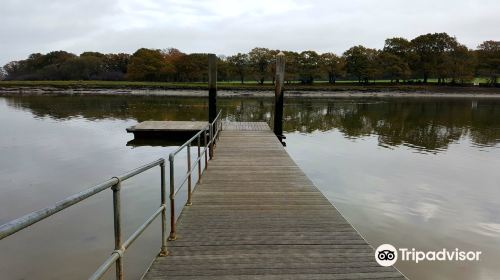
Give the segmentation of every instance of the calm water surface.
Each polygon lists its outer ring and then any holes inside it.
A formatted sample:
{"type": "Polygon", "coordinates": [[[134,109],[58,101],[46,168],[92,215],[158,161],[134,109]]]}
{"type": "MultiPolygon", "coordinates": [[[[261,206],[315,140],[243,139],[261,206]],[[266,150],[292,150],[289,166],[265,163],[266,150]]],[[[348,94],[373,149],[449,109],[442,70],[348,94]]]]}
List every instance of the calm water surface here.
{"type": "MultiPolygon", "coordinates": [[[[500,279],[500,237],[500,100],[438,99],[287,99],[285,107],[285,125],[287,149],[292,157],[327,197],[374,247],[384,243],[421,250],[456,249],[483,251],[480,261],[469,263],[449,262],[397,263],[397,267],[411,279],[500,279]]],[[[125,128],[143,120],[204,120],[207,113],[206,100],[198,98],[90,96],[86,97],[54,96],[0,97],[0,224],[56,201],[137,166],[167,155],[175,146],[141,146],[131,141],[133,136],[125,132],[125,128]]],[[[105,192],[0,242],[0,271],[3,279],[86,279],[113,250],[113,236],[111,192],[105,192]]],[[[124,236],[130,235],[159,205],[159,169],[155,168],[126,182],[123,187],[124,236]]],[[[157,220],[126,253],[126,273],[129,279],[137,279],[160,248],[159,225],[157,220]]],[[[235,121],[271,121],[272,99],[219,99],[224,119],[235,121]]]]}

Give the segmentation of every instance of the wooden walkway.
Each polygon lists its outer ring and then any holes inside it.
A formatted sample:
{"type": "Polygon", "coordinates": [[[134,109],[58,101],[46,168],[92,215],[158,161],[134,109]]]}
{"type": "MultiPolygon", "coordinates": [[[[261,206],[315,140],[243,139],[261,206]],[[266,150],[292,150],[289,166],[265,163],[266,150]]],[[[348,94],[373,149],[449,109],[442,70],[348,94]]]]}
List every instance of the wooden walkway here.
{"type": "Polygon", "coordinates": [[[215,158],[209,162],[209,166],[193,194],[193,205],[183,209],[177,224],[177,240],[168,242],[169,255],[155,260],[145,276],[145,280],[162,279],[406,279],[394,267],[381,267],[375,262],[373,250],[312,183],[290,157],[266,123],[225,123],[215,153],[215,158]]]}

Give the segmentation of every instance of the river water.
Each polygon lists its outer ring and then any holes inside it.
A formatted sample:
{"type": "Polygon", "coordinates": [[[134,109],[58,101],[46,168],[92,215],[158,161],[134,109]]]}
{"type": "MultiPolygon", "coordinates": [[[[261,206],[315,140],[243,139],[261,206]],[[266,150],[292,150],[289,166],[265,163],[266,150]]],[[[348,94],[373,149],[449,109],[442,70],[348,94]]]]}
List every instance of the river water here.
{"type": "MultiPolygon", "coordinates": [[[[373,247],[387,242],[397,247],[424,250],[456,249],[482,251],[480,260],[473,262],[398,262],[395,266],[411,279],[500,279],[500,237],[500,99],[337,98],[321,99],[290,98],[286,100],[284,127],[288,152],[315,184],[373,247]]],[[[161,157],[166,157],[175,147],[157,143],[136,143],[124,129],[143,120],[206,120],[207,102],[202,98],[129,96],[24,96],[20,97],[0,97],[0,224],[32,211],[39,209],[109,178],[161,157]]],[[[85,279],[103,262],[113,249],[113,224],[111,191],[106,191],[0,242],[0,273],[4,279],[85,279]]],[[[123,183],[123,201],[124,237],[128,237],[159,205],[159,169],[154,169],[123,183]]],[[[232,121],[272,121],[272,98],[222,98],[217,102],[223,112],[223,118],[232,121]]],[[[158,251],[160,244],[160,226],[157,220],[127,251],[125,264],[127,279],[137,279],[158,251]]]]}

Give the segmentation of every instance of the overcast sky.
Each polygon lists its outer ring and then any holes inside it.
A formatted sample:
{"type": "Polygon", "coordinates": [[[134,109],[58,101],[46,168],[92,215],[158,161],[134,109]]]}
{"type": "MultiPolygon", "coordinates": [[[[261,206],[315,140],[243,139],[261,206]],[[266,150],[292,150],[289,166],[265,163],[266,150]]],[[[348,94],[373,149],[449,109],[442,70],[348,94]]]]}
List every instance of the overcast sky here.
{"type": "Polygon", "coordinates": [[[340,1],[318,0],[254,0],[248,1],[226,0],[209,0],[205,1],[183,0],[0,0],[0,66],[12,60],[24,59],[31,53],[64,50],[79,54],[84,51],[117,52],[133,52],[140,47],[161,48],[175,47],[185,52],[210,52],[229,55],[238,52],[246,52],[256,46],[299,51],[306,50],[341,53],[351,46],[360,44],[374,48],[381,48],[387,37],[405,37],[410,39],[418,35],[431,32],[447,32],[472,49],[485,40],[500,40],[500,0],[494,0],[349,0],[340,1]]]}

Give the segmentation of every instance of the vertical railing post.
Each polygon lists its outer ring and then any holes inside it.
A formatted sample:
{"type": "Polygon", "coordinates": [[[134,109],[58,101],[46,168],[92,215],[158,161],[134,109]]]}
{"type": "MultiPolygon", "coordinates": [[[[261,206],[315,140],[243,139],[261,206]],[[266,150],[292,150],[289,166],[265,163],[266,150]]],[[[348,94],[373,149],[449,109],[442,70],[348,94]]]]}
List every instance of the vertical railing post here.
{"type": "Polygon", "coordinates": [[[209,153],[210,159],[212,159],[214,155],[213,146],[214,142],[213,135],[213,124],[210,124],[209,127],[209,145],[209,153]]]}
{"type": "Polygon", "coordinates": [[[116,261],[116,279],[121,280],[123,279],[123,260],[122,256],[123,256],[122,244],[121,221],[121,204],[120,193],[121,183],[119,178],[115,177],[118,181],[112,188],[113,196],[114,223],[115,251],[119,252],[119,257],[116,261]]]}
{"type": "Polygon", "coordinates": [[[207,131],[205,128],[204,135],[204,146],[205,162],[205,171],[208,167],[208,156],[207,152],[208,146],[207,135],[207,131]]]}
{"type": "Polygon", "coordinates": [[[170,170],[170,218],[170,233],[169,240],[175,240],[176,238],[176,234],[175,215],[175,196],[174,198],[175,193],[174,182],[175,184],[174,177],[174,155],[170,154],[169,158],[170,170]]]}
{"type": "Polygon", "coordinates": [[[187,169],[188,175],[188,197],[187,201],[186,206],[191,206],[192,204],[192,200],[191,202],[192,196],[192,185],[191,158],[191,144],[190,142],[187,146],[187,163],[188,171],[187,169]]]}
{"type": "Polygon", "coordinates": [[[222,122],[219,117],[218,121],[218,125],[217,136],[217,141],[219,141],[220,133],[222,129],[222,122]]]}
{"type": "Polygon", "coordinates": [[[197,143],[197,153],[198,157],[197,161],[198,167],[198,181],[200,181],[201,177],[201,134],[202,133],[198,134],[197,143]]]}
{"type": "Polygon", "coordinates": [[[166,201],[166,190],[165,169],[165,163],[164,161],[160,164],[161,172],[161,204],[163,208],[161,216],[162,238],[162,243],[161,250],[159,255],[162,256],[166,256],[168,255],[167,246],[167,232],[166,201]]]}

